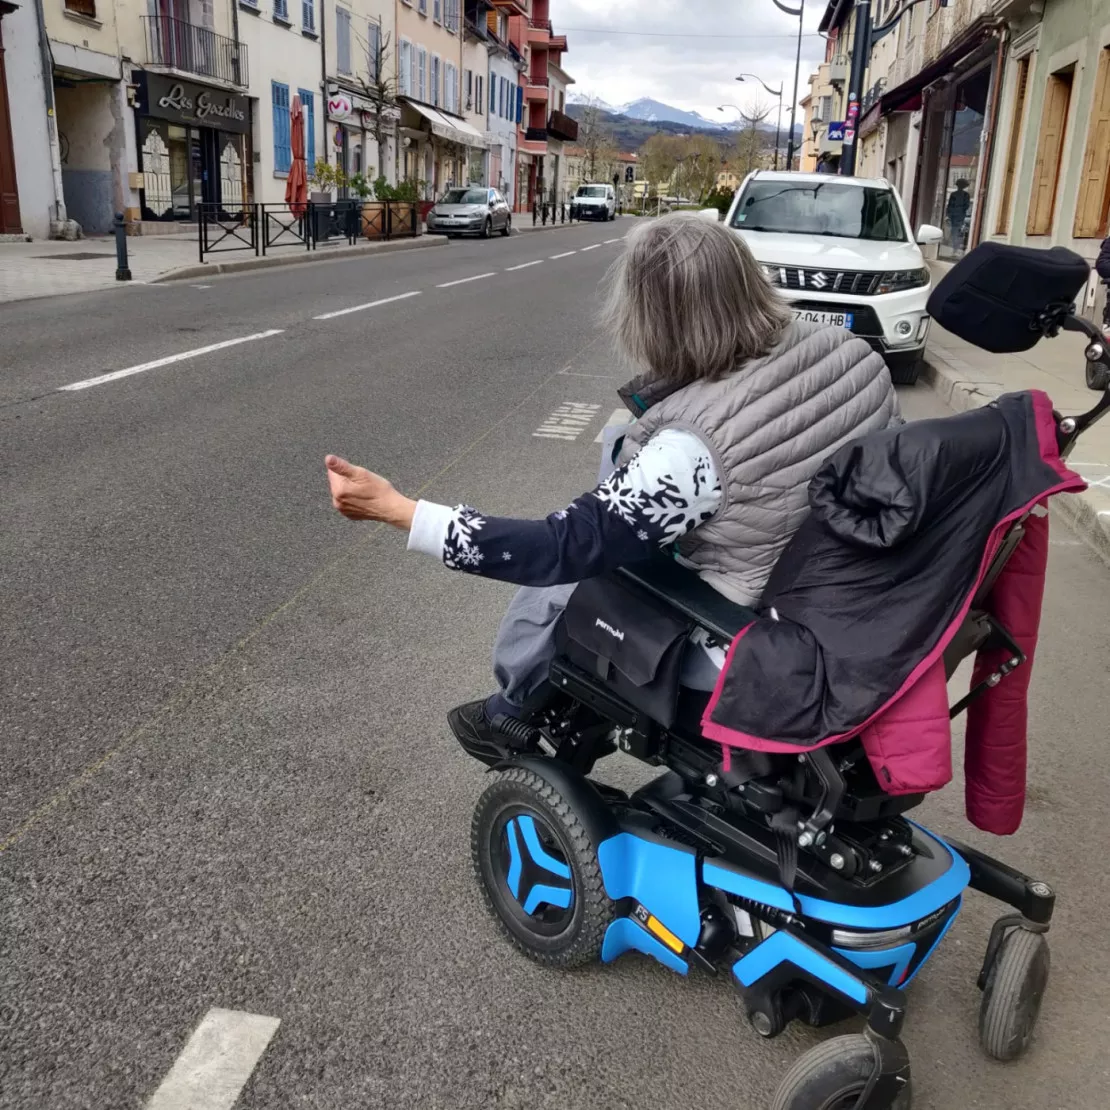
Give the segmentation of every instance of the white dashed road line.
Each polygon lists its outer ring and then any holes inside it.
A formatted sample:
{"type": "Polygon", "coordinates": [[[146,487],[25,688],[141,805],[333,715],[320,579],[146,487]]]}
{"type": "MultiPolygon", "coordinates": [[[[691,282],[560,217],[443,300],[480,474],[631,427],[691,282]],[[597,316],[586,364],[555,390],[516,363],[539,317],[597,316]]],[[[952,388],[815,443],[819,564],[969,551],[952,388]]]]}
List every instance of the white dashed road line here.
{"type": "Polygon", "coordinates": [[[77,391],[164,366],[248,342],[282,334],[284,329],[273,329],[251,335],[224,341],[200,348],[172,355],[124,369],[107,373],[93,378],[73,383],[60,387],[60,391],[77,391]]]}
{"type": "Polygon", "coordinates": [[[326,320],[361,311],[415,296],[421,295],[421,291],[413,291],[367,303],[313,317],[314,320],[326,320]]]}
{"type": "Polygon", "coordinates": [[[512,272],[540,264],[544,260],[536,260],[528,262],[512,267],[506,268],[505,272],[512,272]]]}
{"type": "Polygon", "coordinates": [[[581,248],[582,252],[591,251],[589,250],[598,249],[601,244],[593,244],[588,246],[581,248]]]}
{"type": "Polygon", "coordinates": [[[195,1030],[163,1081],[146,1105],[146,1110],[230,1110],[280,1024],[279,1019],[237,1011],[214,1008],[209,1010],[195,1030]]]}
{"type": "Polygon", "coordinates": [[[495,276],[495,272],[489,272],[457,280],[439,284],[435,288],[447,288],[458,285],[495,276]]]}
{"type": "Polygon", "coordinates": [[[571,251],[561,253],[554,256],[550,256],[550,260],[555,260],[563,258],[568,257],[578,252],[572,249],[571,251]]]}
{"type": "Polygon", "coordinates": [[[618,237],[616,238],[612,238],[604,241],[606,245],[622,241],[622,237],[618,237]]]}

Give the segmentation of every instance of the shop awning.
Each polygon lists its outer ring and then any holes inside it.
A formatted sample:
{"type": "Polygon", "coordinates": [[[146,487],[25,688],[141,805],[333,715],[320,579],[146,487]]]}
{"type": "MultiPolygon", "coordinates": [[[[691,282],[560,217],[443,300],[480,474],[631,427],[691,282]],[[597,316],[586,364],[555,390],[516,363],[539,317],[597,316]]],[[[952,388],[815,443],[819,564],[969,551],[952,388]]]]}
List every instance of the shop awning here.
{"type": "Polygon", "coordinates": [[[950,71],[991,37],[995,30],[993,23],[986,17],[980,17],[965,33],[934,61],[902,84],[884,93],[879,102],[879,114],[884,116],[896,111],[915,111],[922,107],[922,94],[925,89],[950,71]]]}
{"type": "Polygon", "coordinates": [[[425,119],[428,123],[432,134],[451,142],[472,148],[487,149],[489,144],[485,136],[466,121],[460,118],[425,104],[406,99],[403,102],[425,119]]]}

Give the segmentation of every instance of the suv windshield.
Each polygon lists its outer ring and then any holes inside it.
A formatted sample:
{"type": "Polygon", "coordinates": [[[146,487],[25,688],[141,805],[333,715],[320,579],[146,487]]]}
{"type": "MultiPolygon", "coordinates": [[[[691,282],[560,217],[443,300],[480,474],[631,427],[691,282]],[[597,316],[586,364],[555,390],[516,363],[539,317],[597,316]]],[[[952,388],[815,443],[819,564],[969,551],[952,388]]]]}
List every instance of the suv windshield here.
{"type": "Polygon", "coordinates": [[[604,198],[606,195],[606,186],[580,186],[576,195],[580,197],[585,197],[604,198]]]}
{"type": "Polygon", "coordinates": [[[906,229],[892,192],[886,189],[830,182],[794,184],[783,180],[761,180],[757,178],[746,187],[731,222],[732,227],[747,231],[814,235],[878,241],[907,241],[906,229]]]}
{"type": "Polygon", "coordinates": [[[479,205],[488,203],[488,195],[485,189],[460,189],[448,189],[440,203],[446,204],[472,204],[479,205]]]}

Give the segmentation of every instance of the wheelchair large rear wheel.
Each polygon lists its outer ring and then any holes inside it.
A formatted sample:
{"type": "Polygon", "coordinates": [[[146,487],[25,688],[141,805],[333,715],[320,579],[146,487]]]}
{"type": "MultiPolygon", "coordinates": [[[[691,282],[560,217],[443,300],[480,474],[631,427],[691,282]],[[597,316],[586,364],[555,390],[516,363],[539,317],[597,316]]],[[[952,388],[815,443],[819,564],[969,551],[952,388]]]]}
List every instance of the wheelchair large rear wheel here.
{"type": "Polygon", "coordinates": [[[502,772],[480,797],[472,819],[471,842],[473,866],[488,908],[514,945],[538,963],[555,967],[571,967],[599,959],[606,929],[615,917],[614,905],[606,894],[594,845],[573,810],[557,789],[533,772],[519,767],[502,772]]]}
{"type": "MultiPolygon", "coordinates": [[[[868,1083],[874,1067],[874,1053],[866,1037],[861,1034],[852,1034],[834,1038],[817,1046],[801,1056],[783,1079],[773,1101],[772,1110],[853,1110],[868,1083]]],[[[912,1092],[909,1082],[889,1106],[889,1110],[911,1110],[912,1092]]]]}

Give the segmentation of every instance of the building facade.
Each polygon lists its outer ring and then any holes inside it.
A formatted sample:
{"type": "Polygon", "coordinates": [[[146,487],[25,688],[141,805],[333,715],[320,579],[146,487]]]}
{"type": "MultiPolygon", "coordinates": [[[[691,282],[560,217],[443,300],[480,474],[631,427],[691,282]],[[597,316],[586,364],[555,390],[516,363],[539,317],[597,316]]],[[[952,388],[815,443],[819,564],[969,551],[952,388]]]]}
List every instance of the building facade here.
{"type": "Polygon", "coordinates": [[[520,79],[524,65],[523,54],[510,41],[510,16],[505,6],[496,6],[487,14],[488,60],[488,100],[486,136],[489,142],[489,183],[505,196],[511,207],[516,208],[517,148],[520,79]]]}
{"type": "Polygon", "coordinates": [[[435,199],[451,186],[467,184],[472,166],[480,161],[488,144],[484,132],[467,122],[463,81],[463,10],[461,0],[396,0],[396,19],[398,42],[398,100],[400,107],[398,179],[415,184],[426,199],[435,199]]]}
{"type": "Polygon", "coordinates": [[[48,237],[52,226],[65,219],[59,162],[55,164],[50,136],[53,132],[53,93],[48,54],[40,34],[35,4],[0,0],[0,236],[48,237]]]}
{"type": "Polygon", "coordinates": [[[360,175],[370,183],[383,176],[390,185],[396,181],[398,111],[395,101],[398,84],[398,41],[393,0],[320,0],[323,6],[326,95],[316,107],[315,156],[341,167],[348,178],[360,175]]]}
{"type": "Polygon", "coordinates": [[[578,123],[565,112],[568,87],[575,83],[573,77],[562,66],[563,54],[566,44],[566,37],[549,34],[547,61],[550,96],[547,124],[547,154],[545,158],[546,201],[553,206],[561,206],[570,197],[566,150],[578,139],[578,123]]]}

